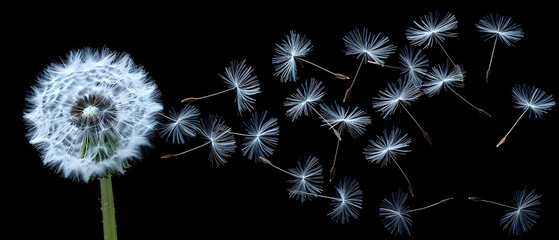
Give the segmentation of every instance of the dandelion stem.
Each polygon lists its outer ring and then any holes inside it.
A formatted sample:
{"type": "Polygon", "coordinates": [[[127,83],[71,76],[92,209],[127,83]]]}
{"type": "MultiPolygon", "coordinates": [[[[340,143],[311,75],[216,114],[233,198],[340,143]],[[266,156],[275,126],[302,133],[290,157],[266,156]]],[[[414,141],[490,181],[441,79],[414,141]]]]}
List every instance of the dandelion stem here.
{"type": "Polygon", "coordinates": [[[393,161],[405,178],[409,186],[409,189],[411,196],[414,196],[413,187],[409,179],[403,170],[400,166],[395,159],[391,160],[393,161]]]}
{"type": "Polygon", "coordinates": [[[405,106],[404,104],[401,105],[403,108],[415,123],[419,128],[421,130],[424,137],[429,144],[432,145],[431,139],[430,138],[426,131],[423,130],[423,129],[413,116],[411,114],[405,106]]]}
{"type": "Polygon", "coordinates": [[[494,54],[497,41],[497,39],[499,38],[495,37],[494,45],[493,46],[491,55],[489,64],[486,74],[486,83],[488,83],[488,81],[490,73],[491,65],[492,67],[492,62],[494,54]]]}
{"type": "Polygon", "coordinates": [[[498,147],[505,142],[507,137],[515,127],[519,121],[529,109],[530,108],[526,108],[526,109],[519,117],[507,133],[499,142],[496,147],[498,147]]]}
{"type": "Polygon", "coordinates": [[[435,38],[436,42],[440,47],[443,51],[447,57],[454,66],[456,66],[456,65],[451,58],[441,43],[435,38]]]}
{"type": "Polygon", "coordinates": [[[101,205],[103,221],[104,237],[105,240],[116,240],[117,238],[116,221],[114,204],[114,200],[112,186],[111,174],[106,174],[108,175],[100,179],[101,199],[101,205]]]}
{"type": "Polygon", "coordinates": [[[491,117],[491,115],[482,109],[477,107],[471,103],[459,94],[453,89],[450,87],[448,88],[456,95],[470,106],[477,110],[479,113],[488,117],[491,117]]]}
{"type": "Polygon", "coordinates": [[[335,76],[338,79],[344,80],[348,80],[350,78],[344,75],[339,73],[335,73],[314,63],[302,58],[297,58],[297,59],[314,66],[324,71],[325,71],[330,74],[335,76]]]}
{"type": "Polygon", "coordinates": [[[215,93],[207,95],[200,97],[192,97],[186,98],[180,101],[183,102],[191,102],[199,100],[210,97],[216,96],[227,92],[233,90],[237,88],[235,87],[231,87],[233,88],[226,89],[222,91],[215,93]]]}
{"type": "Polygon", "coordinates": [[[441,204],[445,203],[453,199],[451,196],[450,198],[448,198],[441,200],[440,201],[430,205],[424,207],[408,210],[407,213],[408,213],[424,210],[435,206],[441,204]]]}
{"type": "Polygon", "coordinates": [[[354,85],[355,82],[361,67],[366,57],[364,54],[362,59],[359,65],[352,82],[350,86],[346,91],[343,101],[344,103],[348,99],[351,94],[351,90],[354,85]]]}
{"type": "Polygon", "coordinates": [[[476,202],[483,202],[492,204],[504,207],[509,208],[516,210],[518,210],[518,208],[508,205],[492,201],[488,200],[485,200],[478,197],[469,197],[468,199],[473,201],[476,202]]]}
{"type": "Polygon", "coordinates": [[[161,157],[162,159],[166,159],[174,157],[185,154],[187,153],[195,150],[205,146],[211,143],[213,141],[208,141],[198,146],[193,148],[180,153],[172,154],[168,154],[161,157]]]}
{"type": "Polygon", "coordinates": [[[340,142],[341,140],[341,136],[339,132],[335,129],[334,128],[318,111],[310,104],[309,103],[310,108],[321,118],[323,119],[328,126],[330,126],[329,130],[330,129],[331,129],[335,132],[334,133],[339,140],[340,142]]]}
{"type": "Polygon", "coordinates": [[[298,177],[289,172],[271,163],[271,161],[263,157],[259,157],[260,160],[264,163],[273,167],[278,170],[291,176],[298,177]]]}
{"type": "Polygon", "coordinates": [[[333,179],[335,175],[336,170],[335,166],[336,164],[337,156],[340,142],[339,138],[336,145],[336,146],[334,158],[332,166],[330,170],[330,176],[329,181],[331,182],[333,179]]]}

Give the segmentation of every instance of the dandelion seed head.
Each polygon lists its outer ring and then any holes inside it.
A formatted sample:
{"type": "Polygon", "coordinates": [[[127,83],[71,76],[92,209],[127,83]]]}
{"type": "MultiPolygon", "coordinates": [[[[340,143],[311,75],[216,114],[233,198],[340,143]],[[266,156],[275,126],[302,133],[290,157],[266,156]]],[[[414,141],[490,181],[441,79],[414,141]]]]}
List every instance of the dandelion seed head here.
{"type": "Polygon", "coordinates": [[[407,133],[402,133],[400,129],[396,127],[393,127],[389,134],[386,128],[383,131],[383,135],[377,135],[375,140],[371,139],[368,144],[365,148],[364,153],[366,160],[372,163],[381,163],[381,167],[387,165],[390,161],[395,159],[399,155],[404,155],[412,150],[408,149],[411,142],[411,138],[407,137],[407,133]]]}
{"type": "Polygon", "coordinates": [[[284,106],[290,107],[285,114],[293,120],[304,114],[306,116],[311,112],[313,107],[320,102],[325,94],[324,87],[321,82],[314,80],[316,79],[311,78],[310,80],[303,83],[300,88],[297,89],[296,92],[286,99],[284,106]]]}
{"type": "Polygon", "coordinates": [[[162,123],[162,129],[160,133],[161,137],[165,139],[168,143],[170,141],[173,143],[184,144],[188,138],[194,137],[199,129],[199,111],[193,106],[188,104],[180,110],[179,112],[174,109],[170,109],[169,116],[165,116],[167,122],[162,123]]]}
{"type": "Polygon", "coordinates": [[[419,49],[417,49],[412,46],[405,46],[402,50],[399,56],[399,64],[403,67],[402,72],[408,80],[415,85],[420,86],[422,83],[422,78],[427,74],[429,62],[424,53],[419,49]]]}
{"type": "Polygon", "coordinates": [[[520,85],[516,83],[512,89],[513,100],[515,107],[520,109],[529,111],[529,117],[535,116],[537,118],[541,118],[545,114],[553,107],[555,106],[555,102],[552,95],[548,94],[544,91],[537,88],[533,86],[528,86],[525,84],[520,85]]]}
{"type": "Polygon", "coordinates": [[[432,47],[434,43],[442,43],[448,37],[456,37],[457,34],[449,31],[456,29],[458,24],[454,15],[450,13],[445,14],[445,16],[441,19],[438,12],[433,13],[429,11],[429,14],[422,16],[419,23],[414,20],[415,27],[408,28],[405,34],[407,39],[411,42],[412,45],[419,46],[423,46],[424,48],[428,48],[432,47]]]}
{"type": "Polygon", "coordinates": [[[406,106],[410,104],[418,98],[422,94],[419,87],[410,82],[408,79],[399,78],[397,83],[390,82],[385,90],[380,90],[378,95],[373,98],[373,108],[377,109],[377,111],[382,113],[383,117],[384,118],[389,115],[393,114],[400,105],[406,106]]]}
{"type": "Polygon", "coordinates": [[[293,81],[297,81],[297,64],[295,59],[305,57],[312,49],[311,41],[304,35],[301,35],[291,30],[289,35],[286,35],[286,39],[283,40],[282,44],[276,44],[275,52],[276,52],[271,62],[275,65],[275,71],[274,76],[280,76],[281,82],[293,81]]]}
{"type": "Polygon", "coordinates": [[[391,234],[403,236],[404,234],[411,235],[410,232],[409,227],[412,223],[411,217],[408,213],[410,209],[405,203],[408,195],[400,190],[396,192],[392,193],[390,199],[385,198],[381,203],[380,208],[380,217],[382,217],[382,222],[384,226],[391,234]]]}
{"type": "Polygon", "coordinates": [[[226,67],[225,71],[225,75],[220,75],[221,77],[226,83],[231,88],[235,88],[236,92],[236,97],[235,101],[237,104],[238,112],[247,111],[251,111],[255,102],[253,95],[260,93],[260,86],[256,76],[253,73],[253,68],[248,66],[245,64],[246,60],[240,61],[232,61],[229,67],[226,67]]]}
{"type": "Polygon", "coordinates": [[[227,159],[234,153],[236,147],[234,138],[231,132],[231,128],[225,124],[221,117],[216,115],[210,115],[201,119],[200,124],[199,133],[205,138],[209,141],[211,141],[209,159],[213,166],[218,166],[227,163],[227,159]]]}
{"type": "Polygon", "coordinates": [[[345,108],[340,105],[336,102],[332,105],[321,104],[322,114],[325,120],[323,118],[323,126],[331,126],[337,127],[338,132],[341,134],[348,132],[352,138],[356,138],[360,136],[364,133],[367,126],[371,124],[371,120],[369,116],[367,116],[365,112],[356,107],[352,111],[350,107],[345,108]]]}
{"type": "Polygon", "coordinates": [[[277,123],[277,118],[267,118],[267,111],[260,113],[255,113],[254,112],[249,122],[244,122],[248,136],[245,136],[243,142],[243,150],[242,148],[243,155],[257,162],[260,161],[260,157],[268,158],[273,154],[274,150],[278,143],[279,131],[279,127],[277,123]]]}
{"type": "Polygon", "coordinates": [[[149,139],[158,123],[157,117],[162,108],[157,87],[141,66],[135,64],[129,55],[116,53],[105,49],[84,49],[72,51],[59,63],[54,63],[45,68],[44,72],[37,78],[26,98],[27,106],[24,112],[24,120],[28,128],[27,138],[41,153],[43,163],[66,178],[86,182],[93,178],[103,177],[109,174],[124,173],[124,169],[129,166],[130,161],[139,160],[141,156],[141,148],[150,146],[149,139]]]}
{"type": "Polygon", "coordinates": [[[535,195],[533,190],[528,193],[527,188],[517,191],[512,202],[514,207],[518,209],[511,209],[506,211],[505,215],[501,217],[500,224],[504,227],[502,228],[510,233],[519,235],[523,232],[529,231],[535,224],[537,218],[539,218],[538,210],[537,206],[541,205],[539,199],[542,195],[535,195]]]}
{"type": "Polygon", "coordinates": [[[289,188],[290,194],[288,195],[292,198],[295,198],[303,202],[310,199],[315,194],[320,194],[322,190],[321,184],[323,184],[322,167],[318,161],[317,157],[307,156],[297,161],[297,167],[288,169],[288,171],[295,179],[288,182],[293,183],[293,187],[289,188]]]}
{"type": "Polygon", "coordinates": [[[503,42],[508,46],[512,46],[522,38],[524,34],[521,26],[513,22],[511,18],[497,14],[489,14],[481,19],[476,25],[479,32],[485,33],[484,37],[486,41],[493,38],[497,38],[503,42]]]}
{"type": "Polygon", "coordinates": [[[427,73],[425,80],[422,87],[423,92],[430,97],[431,97],[437,94],[443,89],[458,87],[461,88],[464,86],[463,81],[466,75],[466,73],[462,66],[451,66],[448,62],[444,65],[440,64],[433,67],[431,72],[427,73]]]}
{"type": "Polygon", "coordinates": [[[343,38],[346,48],[345,55],[357,55],[357,58],[365,57],[367,61],[373,61],[380,64],[384,64],[384,60],[390,56],[395,50],[395,46],[388,44],[390,38],[386,37],[381,37],[380,34],[374,35],[369,32],[367,28],[363,28],[362,30],[356,29],[350,32],[349,35],[343,38]]]}
{"type": "Polygon", "coordinates": [[[332,200],[331,206],[335,208],[328,215],[332,217],[333,220],[339,223],[344,224],[349,222],[358,218],[358,212],[362,207],[362,191],[360,190],[358,182],[356,180],[349,177],[344,177],[335,187],[339,198],[332,200]]]}

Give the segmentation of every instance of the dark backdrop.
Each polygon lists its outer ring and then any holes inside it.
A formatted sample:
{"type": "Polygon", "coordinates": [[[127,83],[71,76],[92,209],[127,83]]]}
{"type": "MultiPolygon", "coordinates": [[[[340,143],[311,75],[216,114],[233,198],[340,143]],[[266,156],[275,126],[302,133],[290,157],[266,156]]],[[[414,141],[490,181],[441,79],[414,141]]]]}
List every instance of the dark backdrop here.
{"type": "MultiPolygon", "coordinates": [[[[352,29],[367,27],[371,32],[390,37],[390,43],[400,48],[408,43],[403,32],[428,11],[453,12],[458,20],[457,38],[447,39],[443,44],[455,62],[462,64],[467,72],[464,89],[455,89],[473,103],[489,112],[493,118],[483,117],[451,93],[444,92],[431,98],[423,96],[408,108],[431,136],[433,146],[428,145],[405,112],[398,112],[384,119],[371,106],[372,97],[401,75],[396,71],[371,65],[363,65],[348,105],[361,107],[373,120],[363,136],[356,140],[346,139],[340,146],[337,175],[356,177],[363,192],[363,206],[358,219],[344,225],[335,223],[327,215],[331,210],[330,201],[322,199],[301,203],[288,197],[289,176],[261,163],[255,163],[242,156],[240,147],[224,166],[211,167],[207,147],[175,159],[160,159],[161,155],[187,149],[202,143],[202,139],[194,139],[183,145],[169,145],[157,137],[153,138],[153,148],[146,150],[143,161],[134,164],[124,175],[114,177],[113,182],[119,238],[124,239],[207,238],[228,237],[266,238],[271,237],[328,237],[337,236],[394,239],[382,226],[378,212],[380,201],[398,189],[406,190],[406,183],[394,165],[384,167],[366,162],[362,153],[368,139],[395,125],[412,136],[411,154],[397,158],[416,188],[416,196],[407,200],[411,208],[421,207],[448,197],[455,197],[451,203],[413,214],[412,238],[420,239],[457,237],[514,239],[518,237],[502,230],[499,220],[506,210],[497,206],[467,201],[467,196],[477,196],[505,203],[511,203],[515,191],[527,187],[542,195],[540,216],[534,228],[520,238],[539,238],[553,232],[557,211],[556,180],[557,115],[557,107],[541,119],[523,117],[504,145],[497,149],[495,145],[512,125],[522,111],[513,107],[511,93],[512,84],[527,83],[558,96],[556,64],[550,57],[557,53],[552,34],[556,21],[548,6],[534,4],[529,6],[493,4],[409,5],[400,3],[389,6],[372,3],[351,3],[345,1],[302,6],[292,2],[253,4],[216,4],[154,6],[142,3],[136,6],[105,5],[53,7],[41,6],[31,12],[23,8],[11,9],[17,12],[4,22],[9,64],[5,70],[8,74],[10,101],[3,103],[15,109],[5,116],[17,130],[10,138],[4,167],[9,229],[27,238],[38,233],[49,239],[101,239],[102,235],[99,186],[97,181],[86,184],[64,179],[42,164],[39,154],[27,141],[22,116],[26,94],[38,75],[49,63],[58,61],[71,50],[87,47],[107,47],[115,51],[129,53],[137,64],[143,65],[158,85],[166,110],[183,106],[180,99],[223,90],[224,85],[219,76],[230,61],[246,59],[260,81],[262,93],[256,96],[255,112],[266,110],[279,119],[280,132],[279,145],[271,160],[282,168],[294,167],[299,157],[310,155],[319,157],[326,176],[333,158],[336,140],[315,115],[300,118],[293,122],[285,116],[284,100],[305,80],[312,77],[324,82],[327,94],[324,102],[340,101],[350,81],[340,81],[308,65],[299,65],[299,83],[282,83],[273,73],[272,59],[274,48],[291,29],[305,35],[312,40],[313,51],[305,58],[352,77],[360,62],[353,56],[345,56],[343,39],[352,29]],[[509,16],[522,26],[526,36],[513,47],[497,44],[490,82],[486,84],[484,79],[493,41],[483,41],[474,24],[490,12],[509,16]]],[[[243,121],[249,120],[249,114],[237,115],[232,93],[194,103],[203,115],[220,114],[235,132],[244,132],[243,121]]],[[[436,46],[425,51],[432,66],[446,61],[443,52],[436,46]]],[[[334,185],[326,182],[323,187],[325,195],[334,195],[334,185]]],[[[387,64],[397,64],[397,53],[386,60],[387,64]]],[[[236,138],[239,147],[242,138],[236,138]]]]}

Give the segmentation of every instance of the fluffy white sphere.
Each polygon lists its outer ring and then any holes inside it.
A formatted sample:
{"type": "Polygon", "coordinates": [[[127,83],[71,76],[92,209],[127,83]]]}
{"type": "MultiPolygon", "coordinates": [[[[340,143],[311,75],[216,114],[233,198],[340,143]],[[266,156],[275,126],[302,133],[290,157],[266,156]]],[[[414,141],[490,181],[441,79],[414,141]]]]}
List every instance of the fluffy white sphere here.
{"type": "Polygon", "coordinates": [[[26,99],[28,105],[24,113],[24,119],[29,129],[27,136],[30,142],[41,151],[43,163],[67,178],[86,182],[92,178],[102,177],[109,173],[123,173],[130,160],[138,160],[141,155],[141,148],[150,145],[149,138],[157,124],[157,116],[163,107],[159,100],[159,93],[155,84],[141,66],[135,65],[128,54],[118,54],[107,49],[83,49],[76,51],[71,51],[62,62],[49,65],[37,79],[26,99]]]}

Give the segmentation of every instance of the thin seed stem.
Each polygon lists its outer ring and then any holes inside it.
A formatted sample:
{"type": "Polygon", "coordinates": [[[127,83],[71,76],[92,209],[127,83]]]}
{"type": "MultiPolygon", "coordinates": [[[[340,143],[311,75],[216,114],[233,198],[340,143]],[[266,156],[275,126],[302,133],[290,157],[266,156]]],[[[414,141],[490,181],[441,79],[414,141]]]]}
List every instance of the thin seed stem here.
{"type": "Polygon", "coordinates": [[[480,113],[488,117],[491,117],[491,115],[482,109],[477,107],[471,103],[459,94],[453,89],[450,87],[448,88],[457,96],[465,102],[470,106],[477,110],[480,113]]]}
{"type": "Polygon", "coordinates": [[[494,54],[497,41],[497,39],[499,38],[495,37],[494,45],[493,46],[491,55],[489,64],[486,74],[486,83],[488,82],[490,71],[492,64],[492,62],[494,54]]]}
{"type": "Polygon", "coordinates": [[[451,58],[445,49],[439,41],[435,38],[436,42],[440,47],[443,51],[447,57],[454,66],[456,66],[456,65],[451,58]]]}
{"type": "Polygon", "coordinates": [[[403,108],[411,118],[414,122],[419,128],[421,130],[424,137],[429,144],[432,145],[432,143],[430,138],[428,134],[421,126],[412,115],[405,106],[406,105],[402,104],[401,105],[403,108]]]}
{"type": "Polygon", "coordinates": [[[450,198],[448,198],[441,200],[440,201],[430,205],[424,207],[413,209],[412,209],[406,212],[408,213],[424,210],[435,206],[441,204],[445,203],[453,199],[451,196],[450,198]]]}
{"type": "Polygon", "coordinates": [[[211,143],[213,141],[208,141],[198,146],[193,148],[180,153],[172,154],[168,154],[161,157],[162,159],[166,159],[174,157],[185,154],[187,153],[195,150],[205,146],[211,143]]]}
{"type": "Polygon", "coordinates": [[[341,136],[337,130],[335,129],[334,128],[319,112],[310,104],[309,103],[310,108],[321,118],[325,121],[326,124],[330,126],[329,130],[330,129],[331,129],[335,132],[334,133],[339,140],[340,142],[341,140],[341,136]]]}
{"type": "Polygon", "coordinates": [[[352,82],[350,86],[346,91],[343,101],[344,103],[348,99],[351,94],[351,90],[354,85],[355,82],[361,67],[366,57],[364,54],[363,57],[361,60],[359,65],[352,82]]]}
{"type": "Polygon", "coordinates": [[[317,197],[333,200],[343,201],[342,199],[334,197],[328,196],[312,193],[305,192],[296,190],[291,190],[289,191],[297,194],[305,194],[317,197]]]}
{"type": "Polygon", "coordinates": [[[239,133],[230,131],[229,133],[233,135],[248,137],[253,137],[258,135],[253,135],[249,134],[239,133]]]}
{"type": "Polygon", "coordinates": [[[338,150],[339,148],[340,140],[338,140],[336,146],[334,158],[332,166],[330,170],[330,176],[329,181],[331,182],[333,179],[335,175],[335,167],[337,159],[338,150]]]}
{"type": "Polygon", "coordinates": [[[507,137],[512,131],[515,127],[519,121],[529,109],[530,108],[526,108],[526,109],[519,117],[507,133],[499,142],[496,147],[498,147],[505,142],[505,141],[507,137]]]}
{"type": "Polygon", "coordinates": [[[291,176],[298,177],[289,172],[271,163],[271,161],[263,157],[259,157],[262,162],[273,167],[278,170],[291,176]]]}
{"type": "Polygon", "coordinates": [[[410,180],[409,179],[403,170],[400,166],[395,159],[391,160],[393,161],[405,178],[409,186],[409,189],[411,196],[414,196],[413,187],[410,180]]]}
{"type": "Polygon", "coordinates": [[[318,65],[303,58],[297,58],[297,59],[314,66],[324,71],[325,71],[330,74],[335,76],[335,77],[339,79],[346,80],[350,78],[342,74],[336,73],[333,72],[325,68],[318,65]]]}
{"type": "Polygon", "coordinates": [[[379,66],[389,68],[398,70],[402,70],[406,68],[400,67],[389,65],[383,64],[373,61],[368,61],[368,63],[374,64],[379,66]]]}
{"type": "Polygon", "coordinates": [[[482,199],[478,197],[470,197],[467,199],[477,202],[483,202],[492,204],[508,208],[516,210],[518,210],[518,208],[513,206],[508,205],[496,202],[488,200],[482,199]]]}
{"type": "Polygon", "coordinates": [[[235,87],[231,87],[233,88],[226,89],[222,91],[215,93],[207,95],[200,97],[192,97],[186,98],[180,101],[183,102],[191,102],[203,99],[210,97],[216,96],[227,92],[233,90],[237,88],[235,87]]]}

